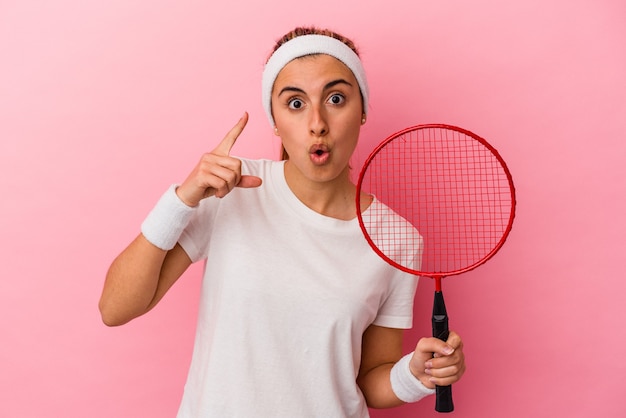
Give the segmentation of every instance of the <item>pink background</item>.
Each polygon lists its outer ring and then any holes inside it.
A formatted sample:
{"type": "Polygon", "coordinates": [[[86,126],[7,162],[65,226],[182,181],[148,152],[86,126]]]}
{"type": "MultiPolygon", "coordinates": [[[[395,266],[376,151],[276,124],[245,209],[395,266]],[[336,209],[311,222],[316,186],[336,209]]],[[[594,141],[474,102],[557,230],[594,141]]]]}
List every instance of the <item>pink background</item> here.
{"type": "MultiPolygon", "coordinates": [[[[201,266],[194,266],[152,313],[126,326],[110,330],[101,324],[96,306],[105,272],[115,255],[137,234],[140,222],[167,184],[182,181],[203,152],[210,150],[246,109],[252,117],[234,152],[245,157],[275,157],[279,146],[264,116],[260,101],[260,73],[274,39],[298,24],[317,24],[344,32],[360,45],[372,88],[370,115],[353,165],[357,168],[376,143],[396,130],[418,123],[440,122],[459,125],[486,137],[506,158],[516,182],[519,202],[516,223],[507,244],[490,262],[475,271],[444,281],[452,327],[465,337],[468,373],[454,388],[457,417],[625,417],[624,387],[626,338],[623,269],[626,229],[626,3],[622,0],[403,1],[325,0],[299,2],[276,0],[240,2],[163,1],[0,0],[0,228],[1,237],[0,318],[0,417],[173,417],[177,409],[191,353],[201,266]]],[[[418,291],[415,328],[406,349],[427,332],[433,285],[425,279],[418,291]]],[[[373,417],[436,417],[431,398],[419,404],[373,413],[373,417]]]]}

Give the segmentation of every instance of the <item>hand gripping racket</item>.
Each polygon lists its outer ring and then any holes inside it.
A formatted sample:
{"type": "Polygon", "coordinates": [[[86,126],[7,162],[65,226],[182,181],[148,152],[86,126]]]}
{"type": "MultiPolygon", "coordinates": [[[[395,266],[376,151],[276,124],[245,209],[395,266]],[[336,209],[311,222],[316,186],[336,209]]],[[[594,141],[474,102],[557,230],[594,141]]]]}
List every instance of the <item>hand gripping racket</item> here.
{"type": "MultiPolygon", "coordinates": [[[[516,205],[514,185],[508,168],[496,149],[478,136],[461,128],[440,124],[412,126],[390,136],[374,149],[365,162],[358,179],[356,200],[358,221],[367,241],[376,253],[386,261],[397,268],[414,275],[429,277],[435,279],[435,289],[432,322],[433,336],[445,341],[449,335],[447,314],[441,287],[441,278],[459,274],[473,269],[490,259],[503,245],[512,227],[516,205]],[[362,212],[360,197],[361,191],[374,196],[371,205],[362,212]]],[[[443,387],[437,386],[435,410],[448,413],[453,410],[451,386],[443,387]]]]}

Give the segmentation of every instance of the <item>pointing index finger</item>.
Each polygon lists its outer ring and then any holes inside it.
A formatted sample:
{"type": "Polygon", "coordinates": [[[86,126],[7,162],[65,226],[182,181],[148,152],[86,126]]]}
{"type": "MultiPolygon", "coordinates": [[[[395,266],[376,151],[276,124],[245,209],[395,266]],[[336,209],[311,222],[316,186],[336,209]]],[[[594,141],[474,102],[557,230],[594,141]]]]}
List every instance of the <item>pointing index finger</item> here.
{"type": "Polygon", "coordinates": [[[214,150],[213,153],[219,155],[228,156],[238,137],[242,132],[246,125],[248,120],[248,114],[246,111],[237,123],[226,135],[220,143],[214,150]]]}

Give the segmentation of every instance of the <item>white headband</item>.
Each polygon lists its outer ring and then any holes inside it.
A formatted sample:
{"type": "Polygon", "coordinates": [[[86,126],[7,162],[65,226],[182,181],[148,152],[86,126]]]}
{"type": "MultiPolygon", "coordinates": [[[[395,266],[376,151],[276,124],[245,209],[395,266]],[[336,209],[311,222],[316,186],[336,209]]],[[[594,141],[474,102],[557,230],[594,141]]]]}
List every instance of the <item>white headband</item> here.
{"type": "Polygon", "coordinates": [[[308,55],[319,54],[324,54],[329,55],[337,59],[347,66],[353,73],[359,85],[363,101],[363,111],[367,114],[369,91],[365,72],[360,59],[354,51],[343,42],[330,36],[312,34],[295,37],[282,45],[275,51],[266,64],[263,72],[262,81],[262,95],[263,105],[271,125],[275,125],[271,110],[271,95],[274,83],[279,73],[285,65],[297,58],[308,55]]]}

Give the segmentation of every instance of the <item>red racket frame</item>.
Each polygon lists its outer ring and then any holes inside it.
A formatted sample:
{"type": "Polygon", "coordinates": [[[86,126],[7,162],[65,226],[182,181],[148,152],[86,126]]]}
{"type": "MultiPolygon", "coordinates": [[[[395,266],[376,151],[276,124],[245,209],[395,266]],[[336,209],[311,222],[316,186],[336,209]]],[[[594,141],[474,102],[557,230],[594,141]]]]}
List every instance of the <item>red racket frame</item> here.
{"type": "Polygon", "coordinates": [[[359,225],[368,243],[377,254],[390,264],[401,270],[414,275],[423,276],[436,279],[459,274],[472,270],[489,260],[498,252],[510,234],[515,216],[516,200],[516,195],[512,177],[507,165],[499,153],[494,147],[481,137],[468,130],[453,125],[441,124],[425,124],[414,126],[407,128],[393,134],[380,143],[370,154],[363,165],[358,178],[357,187],[356,208],[358,217],[359,225]],[[468,136],[479,142],[493,154],[500,164],[507,178],[511,192],[511,216],[499,242],[481,259],[468,266],[454,270],[445,272],[422,271],[408,268],[392,260],[379,249],[370,237],[361,217],[362,211],[361,202],[359,196],[361,189],[363,179],[368,167],[369,163],[387,144],[395,139],[413,131],[432,128],[439,129],[445,129],[458,132],[468,136]]]}

